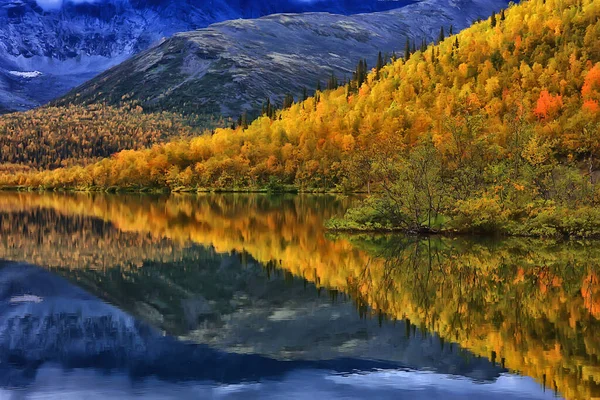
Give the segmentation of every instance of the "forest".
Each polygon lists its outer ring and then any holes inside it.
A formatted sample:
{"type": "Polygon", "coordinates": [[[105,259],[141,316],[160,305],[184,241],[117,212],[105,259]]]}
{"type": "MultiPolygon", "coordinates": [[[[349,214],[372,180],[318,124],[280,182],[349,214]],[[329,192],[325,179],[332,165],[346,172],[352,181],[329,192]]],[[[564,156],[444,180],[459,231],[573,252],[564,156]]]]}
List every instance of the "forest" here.
{"type": "MultiPolygon", "coordinates": [[[[170,112],[146,113],[135,103],[125,102],[122,107],[116,108],[99,104],[84,106],[44,107],[25,112],[8,114],[0,116],[0,171],[8,172],[51,169],[89,164],[125,149],[140,150],[162,142],[183,138],[190,138],[202,133],[198,125],[207,121],[199,121],[195,115],[185,116],[170,112]]],[[[223,121],[211,121],[216,125],[226,123],[223,121]]]]}
{"type": "Polygon", "coordinates": [[[377,65],[366,77],[357,72],[349,84],[317,92],[314,96],[234,129],[220,127],[205,135],[158,144],[143,150],[125,150],[90,165],[44,171],[16,171],[0,175],[0,186],[7,188],[31,188],[51,190],[157,190],[174,191],[286,189],[351,192],[366,191],[371,195],[362,207],[350,211],[345,219],[330,222],[331,229],[397,229],[412,232],[498,232],[506,234],[540,236],[600,236],[599,194],[597,180],[600,116],[600,3],[592,0],[531,0],[522,2],[447,38],[441,30],[438,42],[407,50],[403,57],[385,65],[377,65]]]}

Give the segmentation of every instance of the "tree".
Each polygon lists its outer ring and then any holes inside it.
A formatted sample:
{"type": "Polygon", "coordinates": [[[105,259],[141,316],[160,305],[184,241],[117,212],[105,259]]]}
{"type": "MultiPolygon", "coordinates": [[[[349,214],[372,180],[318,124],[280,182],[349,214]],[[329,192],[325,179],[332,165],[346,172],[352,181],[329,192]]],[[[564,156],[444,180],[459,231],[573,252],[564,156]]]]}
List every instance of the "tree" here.
{"type": "Polygon", "coordinates": [[[548,90],[542,90],[539,96],[534,110],[534,114],[539,118],[543,120],[544,119],[551,118],[555,117],[560,110],[563,106],[563,101],[561,95],[554,95],[550,94],[548,90]]]}
{"type": "Polygon", "coordinates": [[[329,81],[328,79],[327,88],[328,90],[332,90],[337,89],[338,85],[339,86],[337,77],[336,77],[334,72],[332,71],[331,75],[329,81]]]}
{"type": "Polygon", "coordinates": [[[381,51],[379,51],[377,59],[376,68],[376,77],[379,77],[379,74],[384,65],[384,62],[383,57],[381,51]]]}
{"type": "Polygon", "coordinates": [[[294,103],[294,97],[290,94],[286,94],[283,101],[283,109],[287,109],[291,107],[294,103]]]}

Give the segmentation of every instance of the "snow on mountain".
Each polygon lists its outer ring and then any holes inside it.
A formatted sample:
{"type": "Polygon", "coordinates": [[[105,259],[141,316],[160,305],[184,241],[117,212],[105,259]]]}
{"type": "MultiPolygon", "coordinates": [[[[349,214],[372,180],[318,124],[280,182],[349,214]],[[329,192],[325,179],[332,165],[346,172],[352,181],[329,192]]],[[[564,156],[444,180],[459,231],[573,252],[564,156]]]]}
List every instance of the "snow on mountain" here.
{"type": "Polygon", "coordinates": [[[174,33],[205,27],[212,23],[231,19],[256,17],[281,12],[326,11],[346,14],[384,10],[405,5],[414,0],[403,0],[392,2],[383,2],[375,0],[328,0],[316,1],[280,0],[77,0],[5,0],[0,3],[0,110],[22,110],[44,103],[136,53],[147,48],[161,39],[174,33]],[[29,76],[11,74],[10,71],[20,72],[39,71],[45,78],[36,82],[28,81],[29,76]]]}

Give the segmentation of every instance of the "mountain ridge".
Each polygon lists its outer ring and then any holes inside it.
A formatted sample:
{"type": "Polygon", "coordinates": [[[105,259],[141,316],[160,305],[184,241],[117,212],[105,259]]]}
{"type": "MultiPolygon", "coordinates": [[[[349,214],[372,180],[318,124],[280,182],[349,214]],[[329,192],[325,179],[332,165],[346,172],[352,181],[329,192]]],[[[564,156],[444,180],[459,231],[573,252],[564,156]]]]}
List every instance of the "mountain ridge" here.
{"type": "Polygon", "coordinates": [[[318,79],[323,84],[334,73],[340,81],[351,78],[357,62],[366,57],[368,65],[374,66],[379,51],[402,53],[407,38],[420,45],[422,40],[430,42],[436,39],[442,27],[447,30],[465,28],[478,18],[486,17],[509,3],[486,0],[456,0],[452,1],[428,0],[391,11],[345,16],[330,13],[276,14],[252,20],[234,20],[217,23],[195,31],[178,33],[78,87],[51,104],[62,105],[71,103],[84,104],[100,102],[116,105],[124,98],[139,101],[144,108],[151,110],[172,110],[202,113],[213,113],[235,118],[245,112],[257,114],[266,98],[279,105],[287,93],[299,99],[304,88],[314,90],[318,79]]]}
{"type": "Polygon", "coordinates": [[[59,9],[44,9],[34,0],[9,0],[0,6],[0,107],[9,111],[28,109],[42,104],[64,93],[110,67],[123,61],[133,54],[145,49],[162,38],[181,31],[187,31],[208,26],[212,23],[231,19],[255,17],[282,11],[297,11],[328,10],[351,13],[400,7],[413,1],[407,0],[391,3],[369,0],[361,2],[354,0],[344,2],[342,7],[337,1],[329,0],[313,4],[291,0],[282,1],[262,0],[251,2],[236,0],[217,0],[209,2],[198,0],[175,1],[157,0],[107,0],[76,3],[65,1],[59,9]],[[11,71],[23,73],[40,73],[36,78],[14,76],[11,71]]]}

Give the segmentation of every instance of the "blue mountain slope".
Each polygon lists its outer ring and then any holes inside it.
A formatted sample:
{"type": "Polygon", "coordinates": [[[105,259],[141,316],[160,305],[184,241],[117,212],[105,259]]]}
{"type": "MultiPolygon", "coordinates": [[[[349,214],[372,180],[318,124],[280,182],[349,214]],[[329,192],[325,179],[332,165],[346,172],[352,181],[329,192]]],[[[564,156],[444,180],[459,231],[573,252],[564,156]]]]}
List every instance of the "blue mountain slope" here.
{"type": "Polygon", "coordinates": [[[244,112],[255,117],[267,97],[280,106],[286,93],[300,98],[305,87],[311,94],[318,80],[323,83],[334,73],[341,81],[351,76],[359,59],[366,58],[369,66],[374,67],[379,52],[402,55],[407,37],[419,44],[424,39],[430,42],[437,38],[442,26],[449,32],[451,25],[455,31],[467,27],[478,18],[483,18],[505,6],[507,2],[492,0],[428,0],[395,10],[346,16],[327,13],[277,14],[256,19],[235,20],[214,24],[206,28],[178,34],[133,57],[73,90],[54,104],[63,105],[73,103],[105,103],[117,105],[125,98],[138,100],[146,110],[173,110],[238,118],[244,112]]]}
{"type": "Polygon", "coordinates": [[[145,49],[162,38],[174,33],[202,28],[216,22],[241,18],[255,18],[274,13],[283,12],[323,11],[347,14],[385,10],[409,4],[414,0],[404,0],[383,2],[375,0],[137,0],[2,0],[0,4],[0,112],[28,109],[44,103],[112,66],[121,62],[131,55],[145,49]]]}
{"type": "MultiPolygon", "coordinates": [[[[302,83],[315,82],[319,74],[333,70],[340,72],[348,71],[357,61],[356,53],[372,57],[376,50],[389,50],[403,47],[406,30],[416,28],[421,36],[439,30],[439,26],[455,23],[455,28],[467,26],[476,17],[487,16],[491,11],[506,6],[506,0],[427,0],[419,2],[412,0],[384,1],[374,0],[90,0],[0,0],[0,112],[33,108],[61,95],[98,74],[120,63],[177,32],[187,32],[206,27],[216,22],[259,17],[276,13],[328,12],[336,16],[329,18],[308,18],[299,17],[298,34],[310,41],[306,49],[319,56],[331,53],[327,49],[332,46],[341,50],[339,60],[325,60],[325,69],[318,68],[299,79],[302,83]],[[368,38],[369,43],[352,40],[341,43],[337,36],[333,42],[314,34],[314,26],[325,23],[347,25],[344,15],[351,15],[348,24],[360,25],[360,29],[377,32],[368,38]],[[400,14],[386,14],[386,10],[400,7],[407,12],[400,14]],[[370,17],[375,11],[384,13],[377,17],[370,17]]],[[[296,94],[300,84],[297,79],[277,93],[268,88],[255,93],[242,93],[239,104],[225,105],[225,114],[231,115],[245,109],[252,109],[256,104],[246,103],[271,94],[280,95],[289,90],[296,94]]],[[[303,59],[308,54],[292,46],[293,51],[286,52],[303,59]]],[[[256,25],[258,36],[265,23],[261,22],[256,25]]],[[[225,32],[226,40],[240,38],[225,32]]],[[[251,23],[244,25],[244,29],[255,26],[251,23]]],[[[287,29],[282,35],[295,34],[287,29]]]]}

